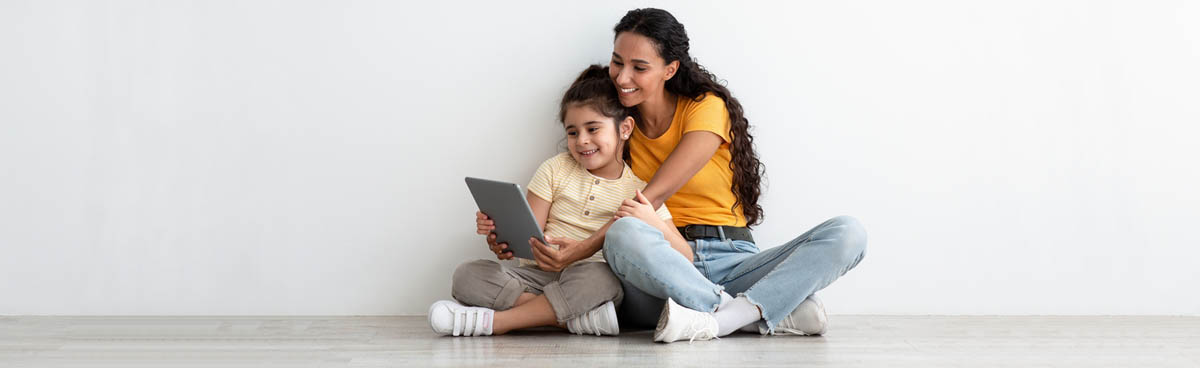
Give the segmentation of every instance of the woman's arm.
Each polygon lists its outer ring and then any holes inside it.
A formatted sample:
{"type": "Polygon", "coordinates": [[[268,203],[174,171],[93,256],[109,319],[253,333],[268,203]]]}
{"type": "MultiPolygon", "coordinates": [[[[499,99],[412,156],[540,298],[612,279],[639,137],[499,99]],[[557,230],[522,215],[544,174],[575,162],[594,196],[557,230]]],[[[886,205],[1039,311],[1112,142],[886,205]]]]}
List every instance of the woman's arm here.
{"type": "Polygon", "coordinates": [[[713,132],[705,131],[692,131],[683,135],[680,142],[656,172],[643,191],[643,193],[656,209],[661,207],[665,200],[674,194],[708,163],[724,141],[722,137],[713,132]]]}

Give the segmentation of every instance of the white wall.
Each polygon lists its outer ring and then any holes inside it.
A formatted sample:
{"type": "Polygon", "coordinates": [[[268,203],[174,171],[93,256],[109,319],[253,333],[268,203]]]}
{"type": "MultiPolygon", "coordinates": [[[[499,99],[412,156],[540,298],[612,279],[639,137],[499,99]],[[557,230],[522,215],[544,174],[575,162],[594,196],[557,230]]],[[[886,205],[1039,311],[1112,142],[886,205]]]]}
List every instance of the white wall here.
{"type": "MultiPolygon", "coordinates": [[[[461,177],[471,175],[524,183],[540,161],[557,151],[556,99],[586,63],[607,61],[612,26],[635,2],[541,2],[524,4],[366,1],[4,1],[0,6],[0,314],[423,314],[431,301],[448,297],[449,276],[456,263],[490,255],[473,231],[473,205],[461,177]]],[[[764,247],[774,246],[837,214],[855,214],[869,227],[869,255],[859,267],[823,293],[832,313],[955,314],[1200,314],[1200,235],[1194,230],[1200,218],[1200,127],[1200,5],[1193,1],[1036,1],[966,2],[945,0],[775,3],[661,2],[689,27],[695,57],[724,79],[748,111],[769,176],[765,223],[755,232],[764,247]]]]}

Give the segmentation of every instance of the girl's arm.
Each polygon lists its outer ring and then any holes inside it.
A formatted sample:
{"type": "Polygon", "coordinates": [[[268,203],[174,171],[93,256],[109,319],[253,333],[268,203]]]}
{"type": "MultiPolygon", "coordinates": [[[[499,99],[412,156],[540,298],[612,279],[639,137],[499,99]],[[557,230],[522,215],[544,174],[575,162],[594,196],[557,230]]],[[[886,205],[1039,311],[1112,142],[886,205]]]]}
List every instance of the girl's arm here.
{"type": "Polygon", "coordinates": [[[550,203],[536,195],[531,191],[527,191],[526,198],[529,205],[535,217],[539,229],[541,229],[544,233],[550,207],[550,203]]]}
{"type": "Polygon", "coordinates": [[[655,208],[660,208],[665,201],[676,192],[707,164],[725,140],[715,133],[707,131],[693,131],[684,134],[677,146],[659,168],[643,191],[643,193],[655,208]]]}
{"type": "MultiPolygon", "coordinates": [[[[556,272],[577,261],[591,257],[603,247],[604,233],[614,221],[612,219],[600,229],[588,238],[578,242],[564,238],[552,238],[548,236],[546,240],[551,243],[560,246],[557,250],[553,249],[538,241],[530,239],[530,244],[534,249],[535,257],[539,267],[543,270],[556,272]]],[[[539,226],[544,232],[551,204],[530,192],[526,196],[531,209],[539,226]]]]}

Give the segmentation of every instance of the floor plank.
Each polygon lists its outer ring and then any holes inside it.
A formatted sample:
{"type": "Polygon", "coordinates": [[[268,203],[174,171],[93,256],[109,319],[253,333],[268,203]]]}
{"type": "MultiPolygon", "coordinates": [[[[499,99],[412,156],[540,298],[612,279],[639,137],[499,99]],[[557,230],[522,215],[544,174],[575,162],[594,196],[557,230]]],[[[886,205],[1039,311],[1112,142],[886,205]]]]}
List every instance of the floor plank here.
{"type": "Polygon", "coordinates": [[[706,342],[663,344],[651,343],[651,331],[627,331],[619,337],[577,336],[555,331],[531,331],[496,337],[459,338],[434,336],[422,315],[398,317],[0,317],[0,367],[251,367],[544,366],[707,366],[733,364],[737,366],[938,367],[1015,367],[1040,366],[1122,367],[1137,366],[1170,367],[1200,367],[1200,317],[1071,317],[831,316],[831,331],[822,337],[769,337],[741,334],[706,342]]]}

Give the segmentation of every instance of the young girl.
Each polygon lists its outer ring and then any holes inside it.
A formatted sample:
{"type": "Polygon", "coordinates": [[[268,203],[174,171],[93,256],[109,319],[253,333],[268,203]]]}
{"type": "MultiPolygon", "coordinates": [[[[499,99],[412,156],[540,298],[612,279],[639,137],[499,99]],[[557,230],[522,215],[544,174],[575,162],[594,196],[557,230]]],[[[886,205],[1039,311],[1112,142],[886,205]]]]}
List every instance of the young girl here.
{"type": "MultiPolygon", "coordinates": [[[[516,329],[544,326],[557,326],[578,334],[615,335],[619,332],[615,307],[621,304],[623,293],[621,283],[610,270],[601,252],[603,233],[617,216],[649,217],[677,239],[671,239],[691,256],[681,235],[668,225],[670,214],[666,207],[629,213],[617,211],[624,200],[636,197],[649,204],[638,192],[647,184],[636,177],[624,161],[625,144],[634,126],[631,110],[621,105],[606,68],[595,64],[585,69],[569,88],[561,102],[559,118],[565,131],[568,150],[543,162],[528,185],[527,200],[552,247],[530,238],[537,260],[522,260],[520,267],[489,260],[479,260],[461,264],[453,274],[452,295],[457,301],[444,300],[433,303],[428,313],[433,331],[443,335],[472,336],[503,334],[516,329]],[[562,259],[572,259],[568,265],[562,259]]],[[[490,248],[501,260],[513,258],[505,243],[495,244],[494,224],[486,215],[477,212],[477,231],[485,235],[490,248]]]]}

